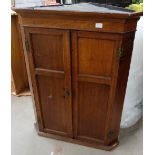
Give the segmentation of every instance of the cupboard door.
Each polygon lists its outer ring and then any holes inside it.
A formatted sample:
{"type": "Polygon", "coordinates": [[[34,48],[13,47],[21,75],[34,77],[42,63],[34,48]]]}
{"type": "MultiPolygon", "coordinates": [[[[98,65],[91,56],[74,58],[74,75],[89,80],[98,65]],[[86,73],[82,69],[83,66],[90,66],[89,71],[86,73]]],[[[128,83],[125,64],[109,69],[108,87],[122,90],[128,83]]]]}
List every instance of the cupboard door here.
{"type": "Polygon", "coordinates": [[[39,28],[25,28],[25,34],[27,51],[26,52],[29,64],[29,68],[32,84],[32,90],[34,94],[35,106],[37,111],[37,115],[39,127],[40,131],[61,135],[68,136],[72,137],[72,117],[71,94],[71,83],[70,54],[69,31],[63,30],[59,30],[39,28]]]}
{"type": "Polygon", "coordinates": [[[106,134],[106,130],[108,111],[111,100],[113,94],[115,79],[116,74],[118,66],[117,55],[118,41],[118,36],[104,33],[73,31],[72,34],[72,69],[73,75],[72,79],[73,83],[73,104],[74,116],[73,114],[74,122],[74,134],[75,138],[85,141],[99,143],[103,144],[106,134]]]}

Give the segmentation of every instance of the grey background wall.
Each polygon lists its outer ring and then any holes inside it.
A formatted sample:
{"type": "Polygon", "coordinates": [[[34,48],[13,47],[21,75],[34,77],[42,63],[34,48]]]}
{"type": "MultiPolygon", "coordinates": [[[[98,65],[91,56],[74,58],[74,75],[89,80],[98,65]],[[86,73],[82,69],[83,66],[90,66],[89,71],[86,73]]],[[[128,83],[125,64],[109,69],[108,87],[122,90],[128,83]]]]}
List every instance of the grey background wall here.
{"type": "Polygon", "coordinates": [[[27,7],[31,6],[31,7],[35,6],[39,6],[43,4],[44,0],[13,0],[11,1],[13,5],[13,1],[15,1],[15,6],[18,7],[27,7]]]}

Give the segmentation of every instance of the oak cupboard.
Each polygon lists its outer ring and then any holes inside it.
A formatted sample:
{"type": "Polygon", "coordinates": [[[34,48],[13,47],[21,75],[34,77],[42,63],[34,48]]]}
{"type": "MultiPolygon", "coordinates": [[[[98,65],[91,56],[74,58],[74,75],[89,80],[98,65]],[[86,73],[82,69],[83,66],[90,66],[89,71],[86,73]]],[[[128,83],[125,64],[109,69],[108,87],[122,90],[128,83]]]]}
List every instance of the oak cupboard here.
{"type": "MultiPolygon", "coordinates": [[[[35,107],[38,133],[40,135],[68,141],[98,148],[109,150],[117,146],[121,116],[129,70],[136,27],[137,22],[142,14],[142,12],[137,13],[121,9],[99,8],[100,11],[93,10],[89,11],[88,9],[92,4],[88,4],[84,3],[79,5],[80,11],[76,9],[77,4],[67,6],[51,7],[15,8],[15,10],[19,15],[19,21],[22,31],[24,50],[30,85],[35,107]]],[[[98,8],[98,6],[93,7],[98,8]]]]}
{"type": "Polygon", "coordinates": [[[29,94],[29,86],[27,74],[25,62],[23,48],[22,43],[22,39],[20,31],[20,29],[18,21],[18,16],[15,12],[11,12],[11,90],[12,94],[19,96],[22,95],[29,94]]]}

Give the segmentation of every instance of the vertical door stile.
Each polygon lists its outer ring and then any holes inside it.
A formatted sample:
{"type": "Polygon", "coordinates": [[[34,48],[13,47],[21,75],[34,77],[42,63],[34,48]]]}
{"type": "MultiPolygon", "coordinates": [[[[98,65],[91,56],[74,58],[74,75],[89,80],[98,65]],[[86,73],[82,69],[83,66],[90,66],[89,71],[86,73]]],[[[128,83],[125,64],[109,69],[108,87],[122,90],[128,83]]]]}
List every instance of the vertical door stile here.
{"type": "Polygon", "coordinates": [[[106,120],[106,124],[104,136],[105,137],[104,142],[105,145],[107,145],[110,139],[111,140],[112,140],[114,135],[116,134],[116,131],[113,131],[115,130],[111,128],[112,120],[112,116],[114,104],[116,104],[114,100],[115,98],[116,89],[117,81],[118,74],[119,64],[118,49],[119,49],[121,45],[121,40],[119,35],[115,42],[114,51],[113,57],[112,72],[112,82],[110,92],[108,104],[107,111],[106,120]]]}
{"type": "Polygon", "coordinates": [[[72,56],[72,92],[73,96],[72,100],[73,104],[72,102],[73,106],[73,133],[75,139],[77,136],[78,120],[77,116],[78,118],[78,80],[77,71],[78,73],[77,68],[78,70],[77,56],[78,52],[77,54],[77,33],[76,31],[72,31],[71,34],[71,43],[72,51],[71,49],[72,53],[71,52],[72,56]]]}
{"type": "Polygon", "coordinates": [[[69,121],[66,123],[70,123],[68,124],[70,127],[70,137],[73,137],[72,117],[72,95],[71,80],[71,50],[70,45],[71,47],[70,42],[70,31],[68,31],[66,30],[63,35],[63,40],[64,44],[63,49],[64,47],[63,51],[64,49],[64,64],[65,80],[65,93],[67,93],[68,97],[67,96],[66,101],[68,104],[68,111],[67,111],[71,117],[68,118],[69,121]]]}

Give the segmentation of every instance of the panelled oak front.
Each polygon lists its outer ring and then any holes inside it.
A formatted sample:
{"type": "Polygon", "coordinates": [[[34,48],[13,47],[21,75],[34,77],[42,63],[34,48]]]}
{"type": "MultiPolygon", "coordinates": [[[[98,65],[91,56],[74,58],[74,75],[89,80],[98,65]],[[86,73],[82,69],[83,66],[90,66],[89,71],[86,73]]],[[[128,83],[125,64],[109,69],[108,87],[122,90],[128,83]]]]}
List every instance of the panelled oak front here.
{"type": "Polygon", "coordinates": [[[40,135],[68,141],[98,148],[109,150],[117,146],[118,142],[119,129],[121,117],[131,58],[135,31],[137,22],[142,13],[126,12],[115,10],[111,14],[111,9],[105,8],[105,12],[100,12],[95,10],[91,12],[87,11],[86,4],[82,8],[78,7],[81,11],[76,11],[76,5],[71,6],[47,7],[40,7],[20,9],[14,9],[19,15],[19,21],[21,26],[25,56],[32,96],[33,96],[37,122],[36,126],[40,135]],[[62,10],[66,8],[71,8],[71,10],[62,10]]]}
{"type": "Polygon", "coordinates": [[[39,106],[42,117],[43,127],[43,131],[57,134],[61,135],[65,135],[72,136],[72,115],[71,110],[72,112],[71,99],[71,80],[70,59],[69,36],[69,32],[64,30],[55,30],[39,28],[38,29],[32,28],[26,28],[25,31],[28,46],[30,46],[28,53],[28,58],[30,63],[31,71],[32,71],[31,76],[34,82],[33,84],[36,89],[34,89],[39,106]]]}
{"type": "Polygon", "coordinates": [[[116,71],[116,67],[118,63],[117,55],[118,41],[118,36],[104,33],[88,32],[82,32],[78,31],[72,33],[72,57],[73,62],[72,66],[73,76],[72,75],[73,82],[73,86],[75,94],[74,95],[74,112],[75,118],[74,116],[75,128],[75,134],[76,138],[84,140],[93,142],[104,143],[104,138],[106,118],[108,107],[109,98],[111,94],[111,90],[112,80],[114,75],[116,71]]]}

